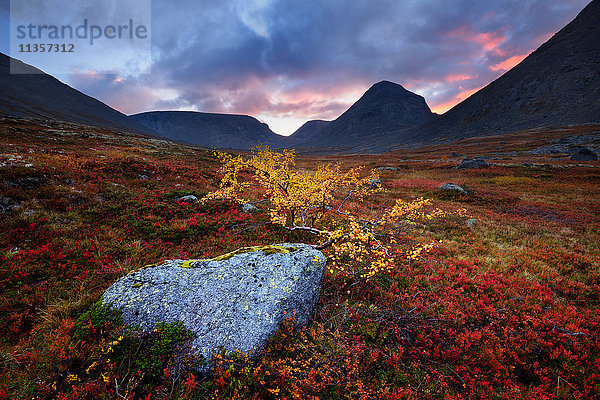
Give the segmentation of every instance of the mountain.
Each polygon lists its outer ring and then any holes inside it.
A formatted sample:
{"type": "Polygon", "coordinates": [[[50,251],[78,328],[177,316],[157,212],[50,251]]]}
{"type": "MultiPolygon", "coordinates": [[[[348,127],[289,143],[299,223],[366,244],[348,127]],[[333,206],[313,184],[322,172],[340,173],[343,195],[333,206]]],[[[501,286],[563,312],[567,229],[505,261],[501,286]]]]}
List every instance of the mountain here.
{"type": "Polygon", "coordinates": [[[381,139],[379,146],[371,146],[372,151],[386,150],[385,145],[402,146],[407,143],[420,144],[433,143],[437,141],[506,133],[524,129],[575,124],[600,122],[600,0],[594,0],[585,7],[576,18],[516,66],[491,83],[431,122],[407,132],[402,142],[392,133],[381,139]]]}
{"type": "Polygon", "coordinates": [[[356,149],[364,146],[371,146],[376,143],[379,137],[386,134],[399,135],[406,130],[434,119],[436,115],[431,112],[424,98],[407,90],[400,85],[387,81],[382,81],[375,84],[365,92],[361,98],[339,117],[333,121],[307,141],[303,143],[298,147],[327,148],[345,149],[352,148],[356,149]]]}
{"type": "Polygon", "coordinates": [[[267,124],[263,123],[252,117],[244,115],[221,114],[186,111],[155,111],[136,114],[129,116],[134,120],[159,133],[168,139],[206,147],[241,149],[249,149],[259,144],[268,145],[272,147],[283,147],[287,144],[286,138],[276,134],[270,130],[267,124]]]}
{"type": "Polygon", "coordinates": [[[296,145],[304,142],[312,138],[316,134],[324,128],[329,125],[331,121],[319,120],[310,120],[305,123],[292,134],[288,137],[288,141],[296,145]]]}
{"type": "Polygon", "coordinates": [[[116,110],[101,102],[76,90],[53,77],[27,64],[0,53],[0,116],[8,116],[26,118],[35,118],[50,119],[104,127],[131,132],[153,134],[149,129],[116,110]],[[19,68],[31,72],[31,74],[10,74],[10,66],[11,62],[19,64],[19,68]]]}

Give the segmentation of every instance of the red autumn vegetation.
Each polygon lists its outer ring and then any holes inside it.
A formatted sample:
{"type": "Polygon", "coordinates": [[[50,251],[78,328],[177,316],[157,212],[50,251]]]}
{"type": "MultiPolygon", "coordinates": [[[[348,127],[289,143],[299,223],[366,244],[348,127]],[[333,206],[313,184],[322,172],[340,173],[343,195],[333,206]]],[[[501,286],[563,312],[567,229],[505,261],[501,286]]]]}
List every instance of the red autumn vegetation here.
{"type": "MultiPolygon", "coordinates": [[[[0,399],[293,399],[508,398],[512,399],[595,398],[600,391],[600,317],[597,312],[600,287],[600,173],[595,162],[577,166],[565,159],[526,155],[531,134],[506,136],[505,149],[522,154],[482,170],[453,170],[458,159],[441,157],[455,150],[441,147],[379,156],[349,157],[297,156],[298,168],[314,172],[318,163],[339,162],[343,171],[362,165],[368,169],[388,164],[399,169],[379,174],[384,191],[352,206],[355,212],[369,214],[398,199],[409,202],[421,197],[433,200],[431,205],[450,212],[463,208],[475,222],[471,227],[460,214],[418,223],[413,233],[439,244],[415,258],[399,253],[390,262],[392,266],[367,277],[346,274],[342,259],[332,257],[333,248],[323,250],[330,258],[313,324],[300,330],[286,323],[258,356],[221,354],[214,375],[207,377],[192,374],[175,354],[184,346],[189,334],[179,325],[165,325],[150,333],[124,331],[120,316],[96,304],[101,294],[115,280],[134,269],[167,259],[212,257],[245,246],[285,242],[314,242],[314,235],[274,224],[265,206],[256,214],[243,214],[238,204],[217,199],[196,204],[176,200],[191,193],[200,198],[219,187],[219,162],[209,151],[82,126],[3,119],[0,123],[0,286],[0,399]],[[467,195],[438,191],[439,185],[454,181],[471,192],[467,195]],[[526,156],[534,165],[522,166],[526,156]]],[[[489,144],[464,141],[455,151],[484,152],[489,144]]],[[[571,128],[570,134],[586,133],[584,128],[571,128]]]]}

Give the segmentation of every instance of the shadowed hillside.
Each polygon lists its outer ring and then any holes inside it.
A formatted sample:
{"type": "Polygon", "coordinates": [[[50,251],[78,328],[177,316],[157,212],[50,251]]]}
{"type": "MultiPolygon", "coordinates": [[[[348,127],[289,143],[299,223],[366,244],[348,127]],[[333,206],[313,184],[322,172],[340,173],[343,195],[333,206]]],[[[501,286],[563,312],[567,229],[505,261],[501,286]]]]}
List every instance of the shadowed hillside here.
{"type": "Polygon", "coordinates": [[[357,148],[369,143],[376,143],[382,134],[400,135],[402,131],[429,121],[436,117],[430,110],[423,97],[404,89],[401,85],[386,81],[382,81],[374,85],[354,104],[344,113],[306,142],[300,145],[301,147],[322,148],[357,148]]]}
{"type": "Polygon", "coordinates": [[[516,66],[494,81],[433,121],[411,131],[401,140],[390,131],[379,145],[372,146],[371,150],[382,151],[386,145],[401,147],[406,143],[419,144],[470,137],[501,134],[523,129],[600,122],[600,1],[594,0],[575,19],[516,66]]]}
{"type": "Polygon", "coordinates": [[[76,90],[53,77],[33,67],[0,53],[0,115],[18,117],[50,119],[111,128],[139,133],[154,134],[154,132],[123,114],[101,102],[76,90]],[[31,74],[10,74],[10,61],[18,63],[21,70],[31,71],[31,74]]]}
{"type": "Polygon", "coordinates": [[[299,128],[291,135],[289,137],[289,141],[294,145],[302,143],[310,139],[323,129],[329,125],[331,121],[319,120],[310,120],[305,123],[299,128]]]}
{"type": "Polygon", "coordinates": [[[172,140],[208,147],[240,149],[247,149],[260,144],[269,145],[273,147],[283,147],[287,139],[272,132],[267,125],[250,116],[225,114],[206,113],[186,111],[155,111],[136,114],[129,117],[158,132],[165,137],[172,140]]]}

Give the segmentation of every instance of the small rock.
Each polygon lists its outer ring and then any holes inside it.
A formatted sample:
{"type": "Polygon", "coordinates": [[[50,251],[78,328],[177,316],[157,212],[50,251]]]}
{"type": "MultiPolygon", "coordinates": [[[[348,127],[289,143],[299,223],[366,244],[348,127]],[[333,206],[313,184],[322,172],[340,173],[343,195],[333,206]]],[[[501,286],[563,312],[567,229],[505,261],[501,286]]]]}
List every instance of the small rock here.
{"type": "Polygon", "coordinates": [[[18,207],[19,204],[12,199],[8,197],[6,197],[0,196],[0,214],[2,214],[10,211],[18,207]]]}
{"type": "Polygon", "coordinates": [[[197,197],[193,195],[187,195],[177,199],[178,201],[190,203],[198,203],[199,201],[197,197]]]}
{"type": "Polygon", "coordinates": [[[439,187],[440,190],[450,190],[457,191],[463,194],[468,194],[468,192],[466,190],[459,186],[453,183],[447,183],[439,187]]]}
{"type": "Polygon", "coordinates": [[[39,177],[33,176],[29,176],[31,177],[26,177],[20,178],[15,180],[10,183],[12,187],[18,187],[26,190],[40,187],[45,179],[39,177]]]}
{"type": "Polygon", "coordinates": [[[491,166],[493,164],[488,163],[483,157],[475,157],[474,159],[470,159],[466,156],[459,165],[454,168],[459,169],[472,169],[483,168],[491,166]]]}
{"type": "Polygon", "coordinates": [[[533,165],[533,164],[529,162],[526,162],[522,163],[523,166],[528,167],[532,167],[533,165]]]}
{"type": "Polygon", "coordinates": [[[137,176],[140,178],[138,179],[143,180],[148,180],[148,176],[146,175],[141,174],[137,176]]]}
{"type": "Polygon", "coordinates": [[[461,155],[456,152],[452,152],[451,155],[451,157],[458,157],[461,155]]]}
{"type": "Polygon", "coordinates": [[[395,167],[385,166],[383,167],[377,167],[376,170],[379,171],[397,171],[399,170],[395,167]]]}
{"type": "Polygon", "coordinates": [[[369,185],[374,186],[381,186],[382,184],[382,182],[378,179],[372,179],[369,181],[369,185]]]}
{"type": "Polygon", "coordinates": [[[570,157],[571,160],[578,161],[597,161],[598,157],[596,153],[591,150],[587,148],[580,148],[577,152],[570,157]]]}
{"type": "Polygon", "coordinates": [[[477,222],[477,220],[475,219],[468,219],[466,222],[466,223],[469,228],[473,228],[474,226],[477,222]]]}
{"type": "Polygon", "coordinates": [[[254,213],[259,211],[259,210],[254,204],[250,203],[245,203],[242,207],[242,212],[249,214],[254,213]]]}

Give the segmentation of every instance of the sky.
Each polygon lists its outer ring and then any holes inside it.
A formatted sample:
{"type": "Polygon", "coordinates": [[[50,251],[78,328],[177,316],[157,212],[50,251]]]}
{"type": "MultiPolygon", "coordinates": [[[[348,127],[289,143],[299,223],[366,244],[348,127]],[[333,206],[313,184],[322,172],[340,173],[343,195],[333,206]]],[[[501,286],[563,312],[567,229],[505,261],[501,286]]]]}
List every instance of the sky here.
{"type": "MultiPolygon", "coordinates": [[[[434,113],[443,113],[514,66],[574,18],[588,4],[588,0],[234,0],[151,0],[151,62],[140,71],[140,67],[116,72],[92,65],[79,73],[56,76],[62,81],[126,114],[155,110],[187,110],[251,115],[268,124],[275,133],[289,135],[309,119],[335,119],[357,100],[371,85],[382,80],[393,81],[424,97],[434,113]]],[[[9,54],[9,0],[0,0],[0,51],[9,54]]],[[[28,4],[43,3],[43,0],[27,0],[28,4]]]]}

